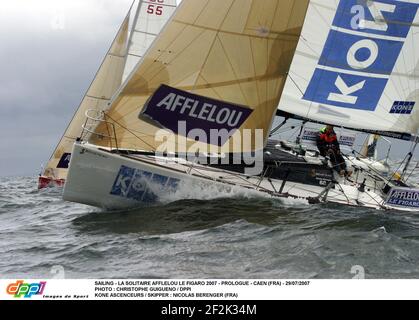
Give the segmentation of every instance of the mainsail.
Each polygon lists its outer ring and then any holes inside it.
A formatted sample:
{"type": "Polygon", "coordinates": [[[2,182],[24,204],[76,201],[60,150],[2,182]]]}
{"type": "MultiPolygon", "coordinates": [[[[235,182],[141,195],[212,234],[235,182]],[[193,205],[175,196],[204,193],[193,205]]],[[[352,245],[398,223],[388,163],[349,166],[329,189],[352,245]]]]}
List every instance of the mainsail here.
{"type": "Polygon", "coordinates": [[[341,0],[311,0],[299,43],[279,106],[280,111],[305,119],[368,132],[373,132],[402,139],[409,139],[418,133],[419,125],[419,56],[418,52],[419,34],[419,17],[418,13],[419,2],[415,0],[381,0],[377,1],[341,0]]]}
{"type": "Polygon", "coordinates": [[[157,0],[151,1],[139,0],[139,2],[135,16],[130,36],[128,54],[123,76],[123,80],[124,82],[144,55],[147,50],[174,12],[177,6],[176,0],[157,0]]]}
{"type": "MultiPolygon", "coordinates": [[[[264,129],[264,141],[266,141],[295,51],[301,32],[309,0],[183,0],[177,11],[147,52],[113,102],[105,117],[108,122],[100,124],[96,129],[96,134],[91,137],[90,142],[100,146],[109,147],[116,146],[109,137],[109,122],[113,123],[115,140],[119,148],[150,151],[157,150],[160,142],[155,140],[160,127],[143,119],[139,119],[139,114],[144,111],[144,107],[157,91],[162,92],[174,88],[185,91],[184,96],[192,95],[207,98],[213,104],[217,101],[236,106],[235,111],[247,109],[249,115],[246,121],[239,127],[233,137],[240,134],[244,129],[264,129]]],[[[197,143],[194,139],[184,140],[177,136],[177,148],[183,143],[188,145],[197,143]]],[[[208,119],[209,110],[204,107],[199,115],[204,121],[208,119]]],[[[251,146],[244,146],[239,151],[251,151],[256,147],[253,143],[251,146]]],[[[168,111],[166,117],[176,117],[168,111]]],[[[230,146],[228,151],[237,151],[230,146]]]]}
{"type": "Polygon", "coordinates": [[[113,95],[120,86],[125,64],[129,26],[129,18],[130,14],[128,14],[102,63],[102,64],[69,125],[55,150],[44,171],[43,176],[54,179],[65,179],[67,175],[69,163],[74,142],[79,138],[81,133],[83,124],[86,119],[85,113],[90,109],[100,111],[105,109],[113,95]]]}

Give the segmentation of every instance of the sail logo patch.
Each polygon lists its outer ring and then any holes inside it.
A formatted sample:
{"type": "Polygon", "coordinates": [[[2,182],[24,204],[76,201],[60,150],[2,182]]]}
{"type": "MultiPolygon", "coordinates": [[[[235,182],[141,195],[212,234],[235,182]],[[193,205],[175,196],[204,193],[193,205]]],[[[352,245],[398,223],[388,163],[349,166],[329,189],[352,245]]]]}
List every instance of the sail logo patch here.
{"type": "MultiPolygon", "coordinates": [[[[226,135],[216,143],[221,147],[229,140],[236,130],[240,128],[253,112],[253,110],[237,105],[193,94],[164,85],[161,85],[147,103],[140,115],[140,118],[153,124],[170,130],[175,133],[188,136],[189,132],[198,129],[203,130],[209,138],[212,130],[226,130],[230,133],[226,135]],[[186,131],[180,130],[179,123],[186,123],[186,131]]],[[[203,141],[199,142],[210,143],[209,141],[203,141]]]]}
{"type": "Polygon", "coordinates": [[[176,191],[179,184],[180,180],[174,178],[170,178],[138,169],[131,168],[126,166],[121,166],[120,170],[116,178],[111,191],[111,195],[117,196],[145,203],[156,203],[159,199],[158,193],[167,193],[176,191]]]}
{"type": "Polygon", "coordinates": [[[391,190],[387,200],[386,202],[387,204],[402,207],[404,207],[419,208],[419,191],[418,189],[396,188],[391,190]]]}
{"type": "Polygon", "coordinates": [[[355,0],[341,0],[337,9],[332,28],[329,33],[317,66],[302,99],[310,101],[339,107],[369,111],[374,111],[377,107],[403,48],[404,44],[416,15],[419,4],[387,0],[370,2],[355,0]]]}
{"type": "Polygon", "coordinates": [[[413,113],[414,107],[416,103],[415,102],[401,101],[395,101],[390,111],[391,114],[402,114],[409,115],[413,113]]]}

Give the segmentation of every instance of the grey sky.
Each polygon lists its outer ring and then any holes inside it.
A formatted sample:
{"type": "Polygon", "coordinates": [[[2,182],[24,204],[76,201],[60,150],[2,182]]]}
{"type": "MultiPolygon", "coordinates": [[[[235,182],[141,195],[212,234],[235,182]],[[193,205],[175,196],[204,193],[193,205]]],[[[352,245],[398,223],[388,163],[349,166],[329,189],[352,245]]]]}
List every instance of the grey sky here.
{"type": "MultiPolygon", "coordinates": [[[[39,173],[41,164],[46,162],[79,104],[113,39],[133,0],[19,0],[7,1],[3,0],[1,4],[0,17],[0,105],[0,134],[1,140],[0,163],[0,176],[33,175],[39,173]]],[[[393,158],[400,158],[410,146],[406,143],[398,142],[394,147],[393,158]]]]}
{"type": "Polygon", "coordinates": [[[1,140],[0,163],[0,176],[21,175],[32,175],[38,173],[41,165],[47,161],[95,74],[131,4],[131,0],[15,0],[1,3],[0,18],[0,40],[2,44],[0,51],[0,132],[1,140]]]}

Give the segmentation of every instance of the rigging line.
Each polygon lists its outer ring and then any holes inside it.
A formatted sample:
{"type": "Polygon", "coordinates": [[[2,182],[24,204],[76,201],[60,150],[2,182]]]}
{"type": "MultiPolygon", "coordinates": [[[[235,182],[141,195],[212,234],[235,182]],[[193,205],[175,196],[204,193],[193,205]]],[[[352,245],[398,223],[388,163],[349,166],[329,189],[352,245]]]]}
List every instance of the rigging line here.
{"type": "MultiPolygon", "coordinates": [[[[386,181],[385,177],[382,176],[380,172],[367,163],[361,160],[360,161],[368,167],[368,169],[376,174],[376,176],[372,175],[370,172],[366,171],[361,168],[361,170],[365,173],[371,178],[375,180],[378,180],[375,178],[379,178],[382,182],[386,182],[386,181]]],[[[344,156],[348,162],[349,161],[353,167],[360,168],[355,163],[348,155],[344,155],[344,156]]],[[[356,154],[357,153],[359,153],[354,150],[352,151],[356,154]]]]}
{"type": "Polygon", "coordinates": [[[377,200],[367,191],[365,191],[364,194],[368,195],[373,201],[377,203],[378,206],[382,209],[386,209],[386,207],[382,204],[384,203],[382,203],[377,200]]]}
{"type": "MultiPolygon", "coordinates": [[[[218,97],[216,99],[223,101],[223,99],[222,97],[216,89],[218,87],[212,86],[214,87],[209,87],[205,89],[210,89],[214,94],[214,95],[218,97]]],[[[199,78],[201,78],[205,83],[209,84],[210,82],[201,74],[200,73],[199,78]]],[[[198,87],[197,83],[194,87],[194,90],[198,90],[197,87],[198,87]]]]}
{"type": "Polygon", "coordinates": [[[93,99],[105,101],[109,101],[110,99],[111,98],[103,97],[99,97],[91,95],[88,95],[88,93],[85,97],[93,99]]]}
{"type": "MultiPolygon", "coordinates": [[[[413,65],[415,65],[414,66],[412,70],[412,76],[415,76],[415,72],[418,67],[419,69],[419,62],[417,59],[416,53],[415,50],[415,33],[412,29],[411,31],[412,43],[413,65]]],[[[418,81],[415,80],[414,82],[416,95],[417,94],[418,94],[418,81]]]]}
{"type": "MultiPolygon", "coordinates": [[[[224,45],[221,39],[217,33],[216,39],[217,38],[221,46],[227,61],[230,66],[235,78],[238,79],[240,79],[239,78],[234,67],[232,62],[229,57],[224,45]]],[[[248,99],[242,86],[242,82],[238,81],[237,83],[238,83],[241,93],[243,97],[246,102],[245,106],[251,106],[251,105],[248,99]]]]}
{"type": "Polygon", "coordinates": [[[297,131],[300,129],[290,128],[286,128],[282,130],[279,130],[271,134],[271,137],[277,136],[281,136],[283,134],[292,130],[294,130],[294,132],[290,134],[291,138],[296,137],[297,131]]]}
{"type": "MultiPolygon", "coordinates": [[[[243,184],[243,186],[245,186],[248,188],[255,187],[265,192],[272,192],[272,190],[270,190],[265,187],[258,185],[258,183],[254,182],[252,182],[246,178],[241,174],[230,174],[229,172],[229,176],[221,178],[221,180],[219,179],[215,179],[217,180],[225,183],[226,180],[230,180],[235,179],[241,180],[243,184]]],[[[208,172],[218,173],[220,171],[214,170],[205,169],[201,169],[199,170],[204,170],[208,172]]],[[[248,176],[246,177],[257,179],[259,183],[261,177],[257,176],[248,176]]],[[[223,172],[225,172],[224,169],[223,172]]]]}

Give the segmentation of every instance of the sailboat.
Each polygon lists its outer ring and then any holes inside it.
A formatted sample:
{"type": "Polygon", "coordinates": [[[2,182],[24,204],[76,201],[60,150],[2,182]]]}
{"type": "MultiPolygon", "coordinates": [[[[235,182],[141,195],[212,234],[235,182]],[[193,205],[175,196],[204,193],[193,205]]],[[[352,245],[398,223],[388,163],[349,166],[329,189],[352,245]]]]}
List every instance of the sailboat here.
{"type": "Polygon", "coordinates": [[[134,1],[115,38],[81,103],[58,144],[45,168],[39,177],[37,188],[41,189],[51,186],[63,186],[67,176],[73,145],[77,139],[83,139],[82,134],[88,135],[89,130],[85,112],[94,117],[106,109],[112,97],[134,68],[145,52],[173,13],[177,5],[175,0],[169,0],[159,1],[155,4],[140,0],[134,1]]]}
{"type": "Polygon", "coordinates": [[[225,0],[183,0],[167,24],[138,63],[100,118],[87,117],[89,121],[97,123],[88,138],[75,142],[63,199],[108,209],[122,209],[188,198],[204,198],[209,194],[242,194],[302,200],[312,204],[326,202],[378,209],[419,210],[419,191],[400,179],[385,176],[370,166],[357,167],[353,178],[339,176],[327,160],[312,150],[269,139],[275,116],[329,124],[344,128],[418,142],[419,114],[415,108],[418,91],[408,90],[417,87],[418,70],[411,66],[418,62],[414,50],[419,34],[416,30],[418,5],[412,1],[388,1],[361,2],[354,0],[225,0]]]}

